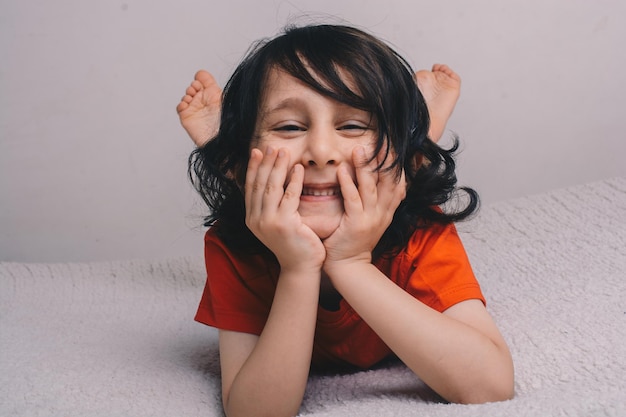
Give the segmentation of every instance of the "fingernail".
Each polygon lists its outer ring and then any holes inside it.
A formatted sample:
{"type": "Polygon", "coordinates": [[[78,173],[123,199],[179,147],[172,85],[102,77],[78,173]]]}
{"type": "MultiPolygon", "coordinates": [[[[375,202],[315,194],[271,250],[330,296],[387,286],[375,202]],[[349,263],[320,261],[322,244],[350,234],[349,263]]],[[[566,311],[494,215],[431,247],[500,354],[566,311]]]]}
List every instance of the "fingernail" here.
{"type": "Polygon", "coordinates": [[[365,156],[365,149],[362,147],[358,147],[357,150],[357,156],[361,157],[359,158],[364,158],[365,156]]]}
{"type": "Polygon", "coordinates": [[[273,152],[273,148],[270,146],[269,145],[266,149],[266,155],[271,155],[273,152]]]}

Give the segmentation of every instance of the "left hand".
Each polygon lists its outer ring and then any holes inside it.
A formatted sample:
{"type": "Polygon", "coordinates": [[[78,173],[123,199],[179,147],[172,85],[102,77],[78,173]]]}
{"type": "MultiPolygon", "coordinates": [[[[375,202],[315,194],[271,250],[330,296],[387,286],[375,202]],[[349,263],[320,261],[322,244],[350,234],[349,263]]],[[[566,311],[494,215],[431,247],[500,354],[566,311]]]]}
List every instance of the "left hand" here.
{"type": "Polygon", "coordinates": [[[397,179],[395,170],[386,170],[391,163],[391,153],[387,158],[384,166],[379,170],[375,169],[384,157],[384,149],[378,156],[368,163],[368,159],[365,150],[361,145],[353,150],[352,156],[356,173],[356,185],[346,164],[338,168],[337,174],[344,202],[344,214],[336,231],[323,242],[327,253],[323,268],[327,272],[335,266],[349,264],[355,262],[371,263],[371,253],[385,231],[390,224],[397,208],[406,195],[406,183],[404,173],[397,179]]]}

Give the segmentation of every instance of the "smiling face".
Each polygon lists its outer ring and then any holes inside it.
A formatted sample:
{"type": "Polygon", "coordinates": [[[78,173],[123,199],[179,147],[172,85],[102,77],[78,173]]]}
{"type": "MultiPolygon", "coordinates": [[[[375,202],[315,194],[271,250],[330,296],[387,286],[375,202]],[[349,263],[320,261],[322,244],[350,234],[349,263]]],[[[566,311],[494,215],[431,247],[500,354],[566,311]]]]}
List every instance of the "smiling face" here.
{"type": "Polygon", "coordinates": [[[375,146],[377,134],[375,124],[370,113],[354,108],[325,96],[283,71],[274,69],[269,72],[252,145],[264,152],[268,146],[276,150],[283,148],[288,150],[290,155],[290,167],[300,163],[305,169],[303,189],[298,210],[303,220],[321,239],[325,239],[338,227],[344,212],[343,202],[337,178],[337,169],[340,164],[346,164],[355,179],[352,151],[358,146],[364,146],[367,155],[372,155],[375,146]]]}

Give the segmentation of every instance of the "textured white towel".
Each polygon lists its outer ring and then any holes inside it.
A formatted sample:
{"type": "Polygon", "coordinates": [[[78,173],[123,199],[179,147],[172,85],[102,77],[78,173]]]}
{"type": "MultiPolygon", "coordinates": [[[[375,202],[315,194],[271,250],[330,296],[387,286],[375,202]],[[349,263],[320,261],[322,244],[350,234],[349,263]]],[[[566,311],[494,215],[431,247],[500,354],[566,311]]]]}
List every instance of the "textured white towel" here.
{"type": "MultiPolygon", "coordinates": [[[[400,364],[349,375],[311,377],[301,412],[303,416],[537,416],[626,416],[626,178],[617,178],[485,206],[476,219],[458,226],[492,313],[512,350],[516,368],[516,397],[512,401],[470,406],[437,403],[431,392],[400,364]]],[[[192,321],[204,282],[203,259],[184,259],[77,264],[0,264],[0,416],[221,416],[216,331],[192,321]]]]}

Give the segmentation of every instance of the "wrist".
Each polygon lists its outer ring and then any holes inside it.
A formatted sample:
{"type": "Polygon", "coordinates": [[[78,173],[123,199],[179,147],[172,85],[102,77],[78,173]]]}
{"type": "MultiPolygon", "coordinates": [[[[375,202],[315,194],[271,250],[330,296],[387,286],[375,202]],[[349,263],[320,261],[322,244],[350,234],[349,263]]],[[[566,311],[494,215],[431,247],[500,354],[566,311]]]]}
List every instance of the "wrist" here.
{"type": "Polygon", "coordinates": [[[311,251],[302,251],[307,255],[303,256],[295,254],[299,252],[293,252],[286,254],[275,254],[280,267],[281,272],[288,271],[298,274],[309,274],[314,273],[318,274],[321,272],[325,256],[325,252],[321,254],[314,253],[311,251]]]}
{"type": "Polygon", "coordinates": [[[360,276],[373,268],[377,269],[371,262],[371,258],[366,259],[362,258],[360,259],[346,259],[335,261],[329,261],[324,264],[323,270],[328,276],[333,285],[337,280],[348,280],[354,277],[360,276]]]}
{"type": "Polygon", "coordinates": [[[316,265],[294,264],[290,263],[286,264],[283,264],[279,262],[280,266],[280,276],[297,277],[301,277],[302,279],[306,279],[305,277],[311,279],[317,277],[321,277],[322,267],[321,265],[316,265]]]}

